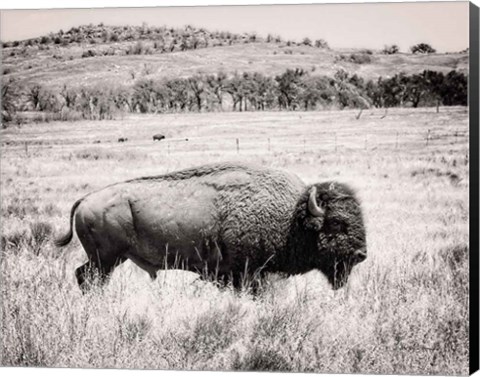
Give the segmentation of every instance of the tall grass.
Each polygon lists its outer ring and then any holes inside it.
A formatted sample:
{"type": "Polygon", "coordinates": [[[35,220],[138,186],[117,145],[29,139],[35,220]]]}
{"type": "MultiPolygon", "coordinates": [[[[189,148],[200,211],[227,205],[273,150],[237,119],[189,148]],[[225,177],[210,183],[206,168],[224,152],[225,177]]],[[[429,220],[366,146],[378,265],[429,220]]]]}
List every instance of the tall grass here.
{"type": "MultiPolygon", "coordinates": [[[[222,129],[226,136],[253,135],[246,123],[254,122],[256,131],[273,139],[279,130],[300,136],[318,130],[319,125],[353,134],[364,132],[366,126],[376,138],[365,150],[363,137],[347,151],[344,147],[292,152],[268,151],[261,142],[239,158],[296,172],[308,183],[334,178],[354,185],[363,204],[367,229],[368,259],[355,267],[347,287],[333,292],[320,272],[283,279],[272,274],[256,297],[248,291],[234,292],[231,287],[221,288],[188,272],[170,270],[162,273],[152,283],[147,274],[128,262],[118,268],[105,287],[96,286],[86,295],[80,294],[73,271],[86,258],[77,239],[65,249],[55,249],[51,236],[65,230],[71,204],[81,195],[114,181],[227,159],[218,149],[175,152],[139,140],[158,128],[161,118],[136,119],[136,134],[127,122],[97,123],[91,127],[105,127],[100,136],[115,139],[118,133],[138,136],[132,145],[102,144],[102,149],[74,145],[55,147],[48,135],[67,141],[81,136],[69,124],[52,124],[36,129],[25,127],[11,138],[45,138],[47,143],[27,152],[14,146],[2,147],[2,177],[1,352],[0,365],[23,366],[290,371],[339,373],[426,374],[468,374],[468,275],[468,166],[466,139],[438,139],[427,148],[424,143],[400,145],[398,149],[382,146],[382,138],[405,128],[423,133],[423,123],[438,131],[467,130],[467,115],[460,111],[442,112],[404,111],[381,120],[374,112],[358,122],[350,112],[305,115],[291,123],[288,114],[224,114],[178,117],[170,127],[179,137],[197,132],[198,138],[222,129]],[[134,150],[131,159],[120,157],[127,150],[134,150]]],[[[85,132],[83,138],[91,140],[91,132],[85,132]]]]}

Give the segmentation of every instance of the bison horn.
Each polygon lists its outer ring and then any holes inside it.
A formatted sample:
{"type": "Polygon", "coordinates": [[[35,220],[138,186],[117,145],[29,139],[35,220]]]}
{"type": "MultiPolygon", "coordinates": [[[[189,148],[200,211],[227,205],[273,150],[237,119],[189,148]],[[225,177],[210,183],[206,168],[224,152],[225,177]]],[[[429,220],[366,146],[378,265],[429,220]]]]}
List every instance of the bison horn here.
{"type": "Polygon", "coordinates": [[[309,199],[308,204],[308,209],[310,213],[311,214],[316,217],[322,217],[324,214],[324,210],[317,204],[316,197],[317,190],[315,186],[313,186],[310,191],[309,199]]]}

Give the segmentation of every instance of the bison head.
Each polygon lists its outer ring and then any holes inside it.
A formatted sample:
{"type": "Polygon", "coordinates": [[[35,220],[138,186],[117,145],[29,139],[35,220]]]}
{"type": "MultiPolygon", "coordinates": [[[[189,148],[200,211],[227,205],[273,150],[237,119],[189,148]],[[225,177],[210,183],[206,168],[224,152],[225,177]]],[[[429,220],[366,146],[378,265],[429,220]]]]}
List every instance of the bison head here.
{"type": "Polygon", "coordinates": [[[348,186],[337,183],[329,182],[312,186],[304,196],[306,211],[305,225],[307,229],[310,248],[309,246],[310,266],[320,270],[325,274],[334,289],[338,289],[346,283],[352,267],[366,259],[366,242],[365,229],[361,209],[353,191],[348,186]]]}

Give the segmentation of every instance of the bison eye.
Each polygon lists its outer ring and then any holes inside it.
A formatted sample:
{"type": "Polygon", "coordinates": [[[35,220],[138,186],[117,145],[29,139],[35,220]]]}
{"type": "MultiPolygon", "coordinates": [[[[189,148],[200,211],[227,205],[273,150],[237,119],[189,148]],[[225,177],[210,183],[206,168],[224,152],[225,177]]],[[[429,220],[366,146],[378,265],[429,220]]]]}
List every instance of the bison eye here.
{"type": "Polygon", "coordinates": [[[329,228],[331,232],[339,232],[344,231],[345,227],[345,224],[342,222],[338,220],[331,220],[329,223],[329,228]]]}

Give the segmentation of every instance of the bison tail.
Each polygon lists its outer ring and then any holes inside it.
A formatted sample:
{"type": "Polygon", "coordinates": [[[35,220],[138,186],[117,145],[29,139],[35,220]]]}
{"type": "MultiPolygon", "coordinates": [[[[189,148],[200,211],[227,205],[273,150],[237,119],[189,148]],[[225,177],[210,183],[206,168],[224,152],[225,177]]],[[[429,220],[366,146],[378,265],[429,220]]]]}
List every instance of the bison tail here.
{"type": "Polygon", "coordinates": [[[68,233],[63,236],[60,237],[55,240],[54,243],[57,247],[61,247],[65,246],[72,240],[73,236],[73,217],[76,210],[79,205],[83,199],[84,198],[77,200],[72,207],[70,215],[70,221],[68,233]]]}
{"type": "Polygon", "coordinates": [[[70,228],[67,234],[56,239],[55,240],[54,242],[55,246],[60,247],[66,246],[71,240],[73,237],[73,233],[71,228],[70,228]]]}

